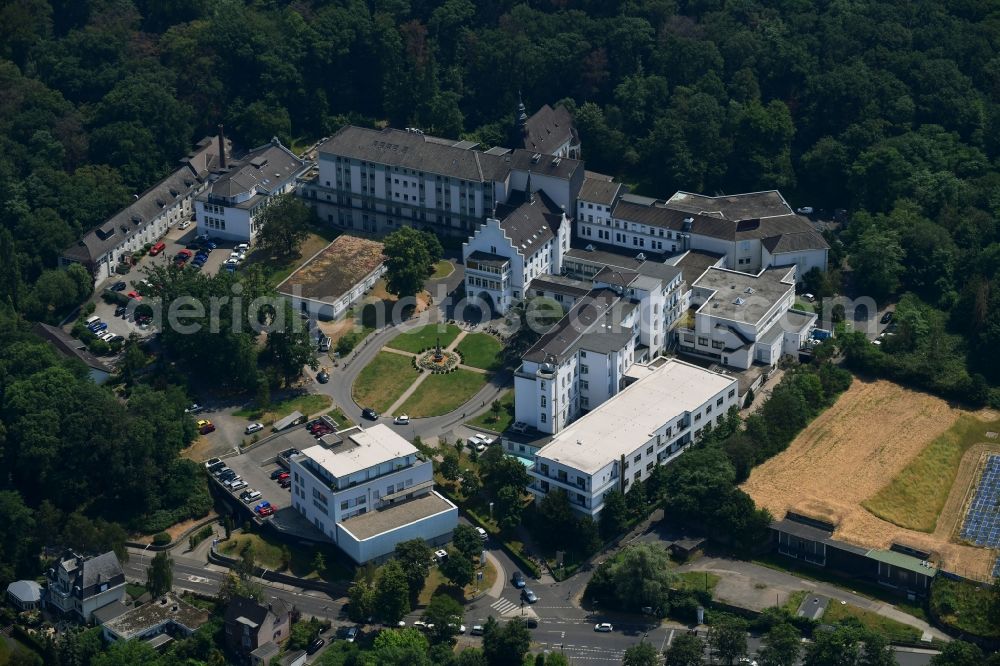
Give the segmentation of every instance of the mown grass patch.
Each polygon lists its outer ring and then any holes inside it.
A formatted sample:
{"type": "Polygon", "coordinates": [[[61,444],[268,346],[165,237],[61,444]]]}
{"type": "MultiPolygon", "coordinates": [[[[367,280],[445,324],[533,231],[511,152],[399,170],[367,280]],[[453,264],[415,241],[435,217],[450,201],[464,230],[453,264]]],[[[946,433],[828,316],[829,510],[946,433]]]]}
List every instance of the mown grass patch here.
{"type": "Polygon", "coordinates": [[[357,377],[352,388],[352,395],[356,403],[364,407],[370,407],[379,412],[387,410],[417,378],[418,372],[412,365],[412,358],[381,350],[357,377]]]}
{"type": "Polygon", "coordinates": [[[288,398],[263,409],[255,405],[249,406],[233,412],[234,416],[241,417],[270,424],[296,411],[308,416],[322,412],[329,408],[332,404],[332,400],[328,395],[305,393],[288,398]]]}
{"type": "Polygon", "coordinates": [[[863,507],[878,517],[904,528],[927,532],[933,532],[956,478],[963,455],[972,445],[988,441],[985,436],[986,431],[1000,429],[1000,420],[985,422],[970,415],[962,415],[951,428],[927,445],[911,462],[871,499],[862,502],[863,507]]]}
{"type": "Polygon", "coordinates": [[[492,405],[490,410],[468,421],[466,425],[483,428],[497,432],[502,432],[509,428],[514,419],[514,396],[513,391],[505,391],[498,399],[500,406],[500,410],[496,415],[492,410],[492,405]]]}
{"type": "Polygon", "coordinates": [[[500,367],[501,361],[502,344],[493,336],[485,333],[469,333],[459,343],[456,348],[461,355],[465,365],[486,370],[494,370],[500,367]]]}
{"type": "Polygon", "coordinates": [[[439,342],[443,350],[452,343],[461,331],[455,324],[433,323],[410,330],[405,330],[386,344],[386,346],[403,351],[414,353],[433,347],[439,342]]]}
{"type": "Polygon", "coordinates": [[[917,628],[852,605],[840,603],[836,600],[831,600],[823,615],[823,622],[828,624],[835,625],[856,620],[865,628],[881,635],[890,641],[918,642],[923,632],[917,628]]]}
{"type": "Polygon", "coordinates": [[[449,373],[431,375],[418,386],[415,392],[404,403],[400,411],[414,418],[418,418],[442,415],[455,410],[475,395],[486,383],[486,375],[461,369],[449,373]]]}

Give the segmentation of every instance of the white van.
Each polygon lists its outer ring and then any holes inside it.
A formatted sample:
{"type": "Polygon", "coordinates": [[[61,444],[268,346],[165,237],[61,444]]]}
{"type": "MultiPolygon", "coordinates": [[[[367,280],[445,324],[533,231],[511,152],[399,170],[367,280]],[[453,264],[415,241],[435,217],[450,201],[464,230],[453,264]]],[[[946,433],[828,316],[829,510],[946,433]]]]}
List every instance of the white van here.
{"type": "Polygon", "coordinates": [[[85,326],[89,326],[101,320],[100,316],[94,315],[85,320],[85,326]]]}

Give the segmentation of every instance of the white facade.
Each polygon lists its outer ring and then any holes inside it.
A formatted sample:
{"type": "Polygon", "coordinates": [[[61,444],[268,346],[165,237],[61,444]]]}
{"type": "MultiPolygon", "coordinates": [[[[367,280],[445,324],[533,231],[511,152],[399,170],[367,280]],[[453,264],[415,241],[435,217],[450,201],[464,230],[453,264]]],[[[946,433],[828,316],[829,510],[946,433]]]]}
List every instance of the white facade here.
{"type": "Polygon", "coordinates": [[[415,501],[430,505],[413,520],[371,536],[363,535],[354,531],[357,520],[337,524],[337,544],[354,561],[360,563],[383,560],[393,553],[397,544],[409,540],[420,538],[432,545],[441,545],[451,540],[452,533],[457,524],[458,510],[456,506],[435,491],[431,491],[415,501]]]}
{"type": "Polygon", "coordinates": [[[242,159],[233,161],[223,172],[214,175],[213,179],[195,201],[195,207],[199,233],[226,240],[251,242],[259,231],[258,219],[265,207],[277,196],[295,191],[297,177],[306,170],[306,164],[280,143],[276,137],[270,143],[254,149],[242,159]]]}
{"type": "Polygon", "coordinates": [[[414,521],[411,529],[401,529],[404,525],[394,525],[372,537],[361,547],[351,533],[344,531],[341,524],[353,518],[377,511],[392,511],[394,507],[431,493],[433,486],[433,467],[431,461],[420,458],[418,450],[383,423],[366,429],[354,427],[323,438],[321,444],[307,449],[290,460],[293,506],[322,533],[353,557],[392,551],[403,535],[422,530],[423,539],[432,540],[452,531],[457,519],[457,510],[447,519],[436,514],[414,521]],[[450,524],[450,528],[440,533],[435,531],[450,524]]]}
{"type": "Polygon", "coordinates": [[[793,310],[796,270],[794,266],[769,269],[753,275],[720,268],[709,268],[693,285],[690,295],[690,306],[693,316],[688,318],[687,324],[676,329],[679,351],[712,359],[734,368],[747,369],[754,363],[774,366],[783,354],[796,354],[816,322],[816,314],[793,310]]]}
{"type": "Polygon", "coordinates": [[[116,601],[125,602],[125,577],[117,558],[112,551],[93,558],[80,557],[70,552],[63,556],[48,573],[48,586],[46,592],[46,604],[61,613],[74,615],[83,622],[89,622],[95,611],[116,601]]]}
{"type": "Polygon", "coordinates": [[[656,466],[668,464],[705,433],[706,428],[722,422],[730,408],[738,405],[738,382],[734,378],[702,369],[672,358],[644,368],[643,376],[623,391],[559,432],[534,455],[534,463],[529,470],[532,480],[529,489],[538,500],[556,489],[565,490],[572,508],[595,519],[603,508],[605,495],[614,489],[627,494],[636,480],[645,480],[656,466]]]}

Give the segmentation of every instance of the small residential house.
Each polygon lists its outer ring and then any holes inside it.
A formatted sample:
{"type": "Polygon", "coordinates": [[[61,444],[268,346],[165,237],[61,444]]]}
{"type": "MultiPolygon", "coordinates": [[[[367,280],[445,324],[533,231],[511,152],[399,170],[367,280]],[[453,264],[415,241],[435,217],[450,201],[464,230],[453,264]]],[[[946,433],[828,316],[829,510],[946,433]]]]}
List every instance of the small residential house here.
{"type": "Polygon", "coordinates": [[[97,384],[102,384],[107,381],[113,372],[113,368],[89,352],[85,344],[79,340],[74,338],[58,327],[38,322],[33,325],[32,329],[35,334],[49,342],[59,353],[68,358],[74,358],[84,363],[88,368],[90,379],[97,384]]]}
{"type": "Polygon", "coordinates": [[[67,550],[47,573],[48,583],[46,595],[46,604],[49,609],[64,615],[71,615],[84,622],[90,622],[95,611],[115,602],[123,603],[125,596],[125,575],[120,563],[114,552],[110,551],[94,557],[81,556],[67,550]]]}
{"type": "Polygon", "coordinates": [[[290,634],[290,609],[284,601],[277,599],[267,605],[263,605],[250,598],[237,597],[230,601],[225,613],[224,622],[225,639],[229,648],[235,653],[247,658],[254,651],[269,642],[277,644],[286,641],[290,634]]]}

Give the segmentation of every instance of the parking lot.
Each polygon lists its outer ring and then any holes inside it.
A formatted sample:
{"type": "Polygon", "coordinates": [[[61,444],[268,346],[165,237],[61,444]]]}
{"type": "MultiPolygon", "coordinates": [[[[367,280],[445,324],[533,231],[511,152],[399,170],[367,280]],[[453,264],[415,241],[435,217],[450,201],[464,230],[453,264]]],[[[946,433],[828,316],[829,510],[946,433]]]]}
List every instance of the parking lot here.
{"type": "Polygon", "coordinates": [[[265,500],[277,509],[275,514],[269,518],[281,529],[301,534],[303,536],[315,538],[320,535],[291,505],[290,488],[282,488],[278,481],[270,478],[272,472],[282,467],[275,461],[280,453],[289,449],[303,450],[317,443],[315,438],[303,427],[295,427],[260,444],[245,453],[225,459],[225,464],[229,467],[247,483],[247,487],[232,493],[237,500],[243,491],[251,489],[259,491],[262,496],[250,504],[251,508],[265,500]]]}

